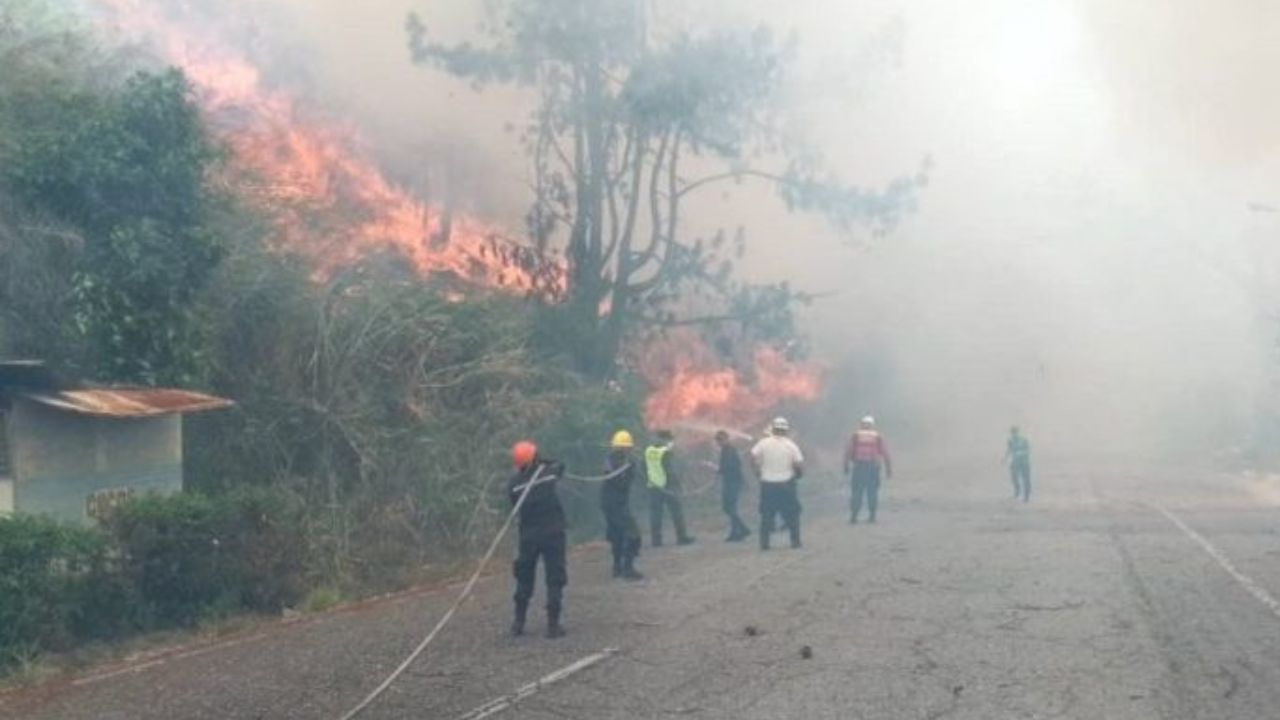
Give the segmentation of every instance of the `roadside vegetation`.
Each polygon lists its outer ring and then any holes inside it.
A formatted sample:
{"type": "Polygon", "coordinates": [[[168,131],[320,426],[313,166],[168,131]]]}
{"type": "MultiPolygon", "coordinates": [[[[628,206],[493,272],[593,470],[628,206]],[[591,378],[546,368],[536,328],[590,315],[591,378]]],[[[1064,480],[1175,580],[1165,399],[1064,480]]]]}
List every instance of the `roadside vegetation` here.
{"type": "MultiPolygon", "coordinates": [[[[134,499],[96,528],[70,527],[32,516],[0,519],[0,668],[13,668],[43,652],[164,628],[189,626],[243,612],[279,613],[284,607],[325,607],[339,600],[402,587],[465,555],[492,530],[503,502],[496,483],[507,467],[504,449],[518,437],[536,436],[548,452],[581,467],[596,467],[608,428],[640,427],[638,387],[589,381],[571,369],[566,347],[542,318],[549,311],[531,300],[479,293],[459,303],[452,287],[420,280],[393,257],[372,257],[326,282],[315,281],[304,262],[268,247],[266,224],[225,190],[225,153],[204,125],[182,73],[97,48],[51,3],[23,2],[0,9],[0,357],[45,359],[63,374],[111,383],[179,384],[235,398],[235,409],[186,420],[187,494],[134,499]]],[[[575,531],[583,538],[596,533],[594,497],[569,493],[575,531]]]]}

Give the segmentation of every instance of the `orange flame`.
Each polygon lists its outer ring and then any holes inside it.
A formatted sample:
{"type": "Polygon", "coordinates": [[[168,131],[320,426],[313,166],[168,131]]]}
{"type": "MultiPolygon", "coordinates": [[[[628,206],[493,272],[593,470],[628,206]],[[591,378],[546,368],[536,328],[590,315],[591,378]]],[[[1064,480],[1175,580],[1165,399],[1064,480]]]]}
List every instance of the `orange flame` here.
{"type": "Polygon", "coordinates": [[[752,368],[747,372],[727,367],[712,358],[706,344],[685,335],[651,349],[640,362],[639,371],[656,388],[645,403],[645,418],[650,427],[669,427],[692,421],[742,428],[761,420],[779,405],[788,401],[812,401],[817,399],[821,385],[821,373],[815,365],[790,361],[773,347],[761,346],[754,350],[752,368]]]}
{"type": "Polygon", "coordinates": [[[564,272],[538,260],[530,249],[504,238],[496,227],[474,218],[434,211],[389,180],[362,150],[354,132],[306,118],[295,96],[269,84],[249,58],[235,52],[209,29],[200,30],[162,13],[154,3],[137,0],[99,0],[125,38],[148,42],[169,62],[184,70],[213,126],[230,149],[241,192],[253,200],[274,219],[280,246],[309,258],[321,279],[375,252],[390,250],[404,257],[423,277],[445,274],[476,285],[557,296],[564,290],[564,272]]]}
{"type": "MultiPolygon", "coordinates": [[[[422,277],[445,274],[477,287],[496,288],[553,299],[562,297],[568,281],[563,267],[539,260],[530,249],[503,237],[496,227],[476,218],[435,211],[389,180],[366,154],[353,130],[310,118],[294,95],[268,82],[256,65],[213,27],[163,12],[153,0],[97,0],[122,38],[151,45],[168,62],[184,70],[213,128],[230,149],[237,193],[253,202],[275,222],[277,246],[308,258],[321,280],[380,251],[393,251],[405,258],[422,277]]],[[[760,420],[783,401],[817,399],[821,376],[815,367],[792,362],[770,347],[759,347],[753,355],[754,368],[746,372],[726,367],[696,334],[688,333],[673,341],[631,353],[639,372],[656,391],[647,400],[644,413],[651,426],[669,426],[688,421],[716,422],[736,426],[760,420]]]]}

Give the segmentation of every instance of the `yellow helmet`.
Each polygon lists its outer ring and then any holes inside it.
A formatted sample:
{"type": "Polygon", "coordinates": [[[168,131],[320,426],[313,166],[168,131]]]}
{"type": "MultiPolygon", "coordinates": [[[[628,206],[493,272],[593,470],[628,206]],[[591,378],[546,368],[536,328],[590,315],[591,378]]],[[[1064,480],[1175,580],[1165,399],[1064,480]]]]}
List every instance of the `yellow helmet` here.
{"type": "Polygon", "coordinates": [[[613,436],[611,442],[611,447],[617,449],[630,448],[634,448],[634,441],[632,436],[627,430],[618,430],[613,436]]]}

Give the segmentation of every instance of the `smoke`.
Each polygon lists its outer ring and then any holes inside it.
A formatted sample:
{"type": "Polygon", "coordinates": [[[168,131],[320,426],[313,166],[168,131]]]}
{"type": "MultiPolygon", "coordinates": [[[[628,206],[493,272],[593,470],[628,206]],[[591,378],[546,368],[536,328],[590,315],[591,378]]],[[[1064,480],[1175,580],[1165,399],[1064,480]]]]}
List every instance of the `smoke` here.
{"type": "MultiPolygon", "coordinates": [[[[999,453],[1007,426],[1020,423],[1043,453],[1196,451],[1246,441],[1254,420],[1269,334],[1271,238],[1280,218],[1249,212],[1248,203],[1280,203],[1274,178],[1280,153],[1271,139],[1280,107],[1270,74],[1280,53],[1267,34],[1280,10],[1264,0],[1228,4],[1085,0],[790,0],[711,0],[694,4],[656,1],[665,25],[765,22],[797,38],[799,52],[787,100],[792,134],[809,139],[837,175],[873,186],[914,170],[927,155],[935,162],[918,211],[888,238],[842,237],[819,220],[788,215],[764,187],[744,186],[699,208],[691,232],[742,225],[749,229],[748,275],[832,294],[804,316],[817,358],[829,368],[827,390],[800,435],[833,443],[865,412],[878,414],[891,436],[942,452],[999,453]]],[[[519,124],[530,104],[519,91],[475,92],[443,75],[409,65],[403,23],[407,10],[420,10],[435,36],[474,40],[484,1],[406,4],[403,0],[316,3],[311,0],[251,0],[265,31],[287,36],[323,100],[356,121],[398,176],[437,201],[519,228],[529,175],[510,126],[519,124]]]]}
{"type": "Polygon", "coordinates": [[[520,92],[497,87],[478,94],[466,84],[410,64],[405,23],[409,10],[421,10],[437,36],[477,39],[479,22],[484,18],[483,1],[425,3],[402,0],[368,0],[359,3],[315,2],[308,0],[243,0],[244,11],[277,45],[290,47],[289,63],[303,69],[318,103],[357,125],[381,162],[397,180],[432,203],[494,220],[518,232],[527,206],[528,175],[513,127],[520,126],[530,105],[520,92]]]}
{"type": "Polygon", "coordinates": [[[1274,41],[1274,31],[1280,22],[1280,6],[1266,0],[1242,0],[1225,5],[1206,3],[1169,3],[1147,0],[1120,4],[1081,0],[1081,18],[1091,32],[1108,69],[1104,80],[1116,107],[1122,131],[1148,155],[1171,155],[1174,161],[1200,165],[1193,170],[1238,174],[1241,179],[1265,181],[1273,177],[1280,151],[1274,140],[1275,123],[1280,116],[1280,97],[1275,69],[1280,63],[1280,48],[1274,41]]]}
{"type": "Polygon", "coordinates": [[[1275,296],[1266,289],[1275,263],[1264,239],[1280,228],[1247,210],[1248,201],[1270,200],[1258,178],[1274,177],[1275,149],[1270,134],[1280,110],[1266,74],[1279,53],[1261,28],[1275,27],[1276,8],[1200,5],[1188,15],[1161,3],[986,0],[962,4],[930,0],[858,3],[856,11],[824,0],[797,0],[782,15],[759,2],[759,17],[792,24],[800,40],[799,75],[826,78],[841,61],[862,77],[859,49],[882,43],[887,27],[900,42],[869,93],[826,94],[797,104],[798,121],[841,174],[874,183],[930,154],[936,163],[919,211],[896,234],[873,243],[836,239],[817,222],[757,216],[753,254],[758,272],[784,274],[818,290],[837,292],[808,317],[817,352],[833,365],[821,432],[833,437],[866,411],[879,414],[893,434],[947,453],[998,453],[1003,432],[1015,422],[1028,429],[1044,453],[1199,453],[1250,442],[1275,296]]]}

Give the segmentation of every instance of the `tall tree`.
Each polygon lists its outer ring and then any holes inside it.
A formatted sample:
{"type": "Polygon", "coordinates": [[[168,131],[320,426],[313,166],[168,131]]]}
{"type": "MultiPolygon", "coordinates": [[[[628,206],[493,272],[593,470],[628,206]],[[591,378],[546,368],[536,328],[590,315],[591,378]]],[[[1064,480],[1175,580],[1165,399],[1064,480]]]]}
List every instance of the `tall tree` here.
{"type": "Polygon", "coordinates": [[[419,16],[411,14],[407,24],[413,61],[434,66],[483,88],[495,84],[523,85],[536,93],[537,103],[522,136],[533,170],[533,202],[526,221],[537,250],[548,258],[562,251],[568,279],[565,326],[582,370],[601,377],[613,374],[625,337],[637,329],[678,324],[759,324],[776,329],[787,324],[792,303],[805,297],[786,286],[754,286],[734,281],[733,260],[742,254],[743,234],[723,231],[709,239],[692,238],[684,228],[683,218],[698,195],[718,184],[751,180],[772,183],[789,209],[820,212],[843,230],[860,224],[886,230],[908,206],[921,177],[903,178],[876,192],[846,185],[827,177],[817,156],[783,140],[775,100],[792,50],[764,27],[742,30],[653,32],[649,26],[651,3],[646,0],[492,0],[487,47],[436,42],[419,16]]]}

